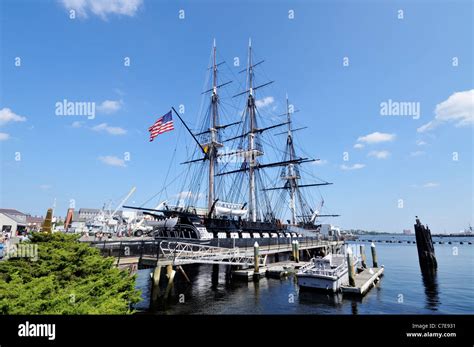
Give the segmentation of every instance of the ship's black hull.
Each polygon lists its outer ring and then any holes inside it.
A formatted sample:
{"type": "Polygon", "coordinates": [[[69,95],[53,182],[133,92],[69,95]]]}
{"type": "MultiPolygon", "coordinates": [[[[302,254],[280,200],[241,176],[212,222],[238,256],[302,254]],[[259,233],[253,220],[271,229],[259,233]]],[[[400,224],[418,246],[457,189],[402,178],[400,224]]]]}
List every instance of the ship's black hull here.
{"type": "MultiPolygon", "coordinates": [[[[214,238],[263,238],[286,237],[295,237],[302,236],[295,232],[296,231],[289,230],[287,225],[285,225],[278,221],[272,222],[252,222],[241,220],[237,220],[214,218],[204,218],[203,224],[206,226],[207,231],[213,234],[214,238]]],[[[306,228],[306,226],[301,225],[300,228],[306,228]]],[[[314,229],[313,225],[310,229],[314,229]]]]}

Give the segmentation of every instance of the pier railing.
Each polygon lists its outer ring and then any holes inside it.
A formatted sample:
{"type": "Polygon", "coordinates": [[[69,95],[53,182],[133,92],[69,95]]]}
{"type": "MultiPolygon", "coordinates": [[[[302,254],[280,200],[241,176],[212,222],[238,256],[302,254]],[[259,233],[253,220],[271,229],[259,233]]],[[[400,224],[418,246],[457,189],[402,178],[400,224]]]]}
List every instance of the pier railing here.
{"type": "MultiPolygon", "coordinates": [[[[258,239],[254,238],[244,239],[215,239],[211,240],[210,245],[215,247],[232,249],[239,248],[241,253],[253,252],[255,242],[259,243],[260,252],[264,253],[292,251],[292,241],[298,241],[300,250],[312,248],[330,246],[336,242],[329,240],[324,240],[314,237],[299,237],[295,238],[289,237],[287,238],[262,238],[258,239]]],[[[111,256],[119,259],[130,257],[137,257],[157,258],[165,256],[160,248],[160,243],[164,240],[144,239],[142,240],[119,240],[89,241],[91,245],[98,248],[103,256],[111,256]]]]}
{"type": "MultiPolygon", "coordinates": [[[[254,263],[254,258],[252,254],[248,254],[237,247],[235,248],[228,248],[180,242],[161,241],[160,244],[160,250],[166,259],[172,260],[173,264],[201,263],[214,264],[218,263],[220,264],[243,265],[247,266],[254,263]]],[[[265,264],[266,257],[259,257],[259,262],[260,266],[264,266],[265,264]]]]}

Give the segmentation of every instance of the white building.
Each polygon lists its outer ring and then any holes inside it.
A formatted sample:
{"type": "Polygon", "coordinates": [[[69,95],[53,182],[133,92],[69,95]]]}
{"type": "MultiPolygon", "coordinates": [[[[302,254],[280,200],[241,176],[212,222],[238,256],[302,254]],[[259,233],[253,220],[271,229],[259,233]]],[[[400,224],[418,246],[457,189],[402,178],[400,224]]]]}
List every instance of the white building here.
{"type": "Polygon", "coordinates": [[[319,231],[321,234],[321,235],[333,237],[339,237],[341,236],[341,232],[340,228],[330,224],[321,224],[319,230],[319,231]]]}
{"type": "Polygon", "coordinates": [[[27,223],[26,219],[27,215],[23,213],[13,209],[0,209],[0,230],[4,233],[10,233],[11,236],[16,236],[20,232],[26,231],[27,223]]]}

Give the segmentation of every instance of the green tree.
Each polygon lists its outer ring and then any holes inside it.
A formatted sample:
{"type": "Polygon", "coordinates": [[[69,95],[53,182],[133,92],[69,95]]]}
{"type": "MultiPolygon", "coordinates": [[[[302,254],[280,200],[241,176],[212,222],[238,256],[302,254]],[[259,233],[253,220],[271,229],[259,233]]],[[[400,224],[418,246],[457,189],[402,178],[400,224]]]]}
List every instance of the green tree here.
{"type": "Polygon", "coordinates": [[[136,276],[130,276],[128,272],[115,268],[113,258],[105,258],[100,255],[98,250],[78,241],[78,236],[59,233],[50,234],[46,233],[32,233],[29,243],[38,244],[38,255],[37,260],[26,258],[14,258],[0,262],[0,314],[128,314],[133,313],[133,305],[140,301],[140,293],[135,287],[136,276]]]}

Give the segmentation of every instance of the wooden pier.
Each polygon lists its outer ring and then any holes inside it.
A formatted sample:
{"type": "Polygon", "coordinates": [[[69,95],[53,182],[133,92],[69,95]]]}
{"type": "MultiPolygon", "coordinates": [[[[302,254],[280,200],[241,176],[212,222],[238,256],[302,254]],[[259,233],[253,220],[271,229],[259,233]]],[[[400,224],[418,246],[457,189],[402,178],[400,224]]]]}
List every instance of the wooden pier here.
{"type": "MultiPolygon", "coordinates": [[[[168,241],[149,240],[133,241],[115,241],[91,242],[93,246],[98,248],[104,256],[111,256],[116,258],[116,265],[121,268],[128,268],[132,271],[140,268],[171,265],[173,266],[191,264],[210,264],[241,265],[245,268],[254,265],[254,241],[259,242],[259,257],[263,262],[260,266],[266,266],[266,257],[285,253],[289,254],[294,250],[292,242],[297,239],[287,238],[280,239],[236,240],[226,245],[223,240],[219,240],[218,246],[210,246],[168,241]]],[[[338,251],[344,243],[343,241],[320,240],[316,238],[297,238],[299,247],[298,254],[310,251],[317,251],[325,253],[338,251]]]]}
{"type": "Polygon", "coordinates": [[[266,276],[272,278],[277,278],[277,279],[285,277],[295,273],[299,268],[309,263],[308,261],[304,261],[296,262],[292,260],[282,261],[283,262],[270,263],[263,267],[259,268],[258,274],[255,273],[255,269],[251,267],[243,269],[239,269],[232,271],[232,275],[237,279],[242,280],[252,280],[256,278],[260,278],[266,276]]]}
{"type": "Polygon", "coordinates": [[[375,267],[371,268],[364,269],[360,272],[356,274],[354,278],[355,284],[354,286],[347,285],[345,286],[341,286],[342,294],[364,295],[378,282],[384,271],[384,267],[375,267]]]}
{"type": "MultiPolygon", "coordinates": [[[[154,268],[151,275],[152,281],[152,302],[160,298],[167,299],[173,286],[175,274],[179,271],[189,283],[190,280],[182,266],[193,264],[210,264],[214,266],[227,265],[226,273],[236,280],[251,281],[257,281],[264,277],[280,279],[294,274],[313,257],[323,255],[329,252],[340,253],[344,244],[344,241],[334,241],[309,238],[301,238],[297,241],[290,239],[268,240],[240,240],[239,246],[232,240],[232,247],[223,247],[221,242],[216,246],[196,244],[165,240],[145,240],[139,241],[99,243],[95,244],[105,256],[115,257],[117,267],[128,270],[133,273],[142,268],[154,268]],[[166,282],[166,291],[160,290],[160,278],[166,282]]],[[[364,245],[360,245],[361,261],[359,265],[353,263],[351,248],[347,249],[347,255],[349,271],[349,283],[340,287],[341,292],[346,295],[364,296],[380,279],[384,271],[384,267],[378,265],[375,245],[371,243],[372,267],[368,268],[364,245]]]]}

